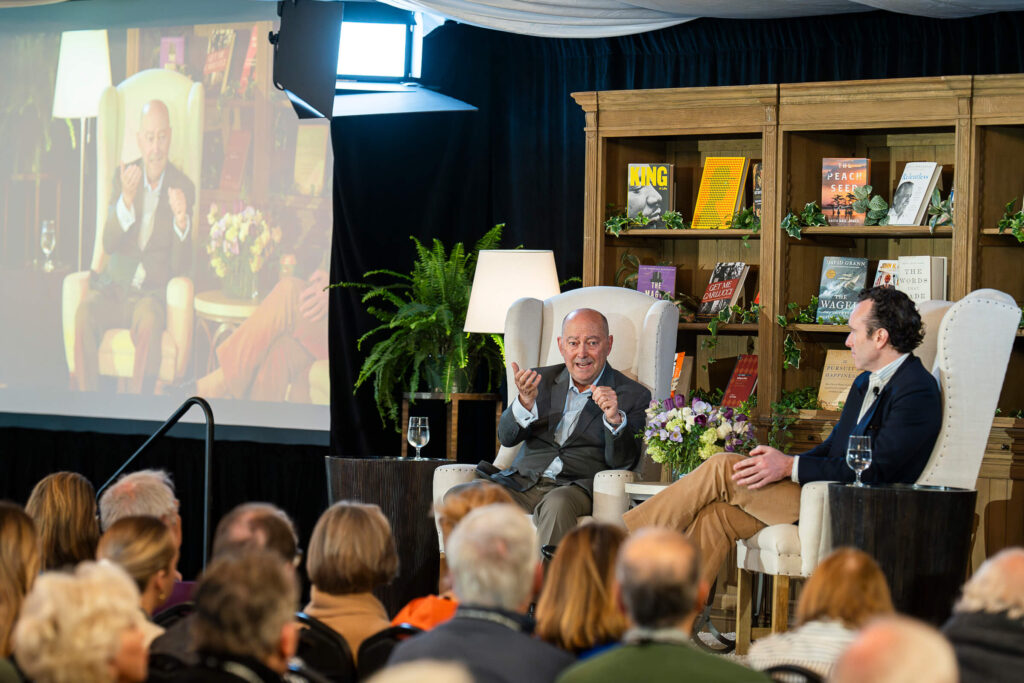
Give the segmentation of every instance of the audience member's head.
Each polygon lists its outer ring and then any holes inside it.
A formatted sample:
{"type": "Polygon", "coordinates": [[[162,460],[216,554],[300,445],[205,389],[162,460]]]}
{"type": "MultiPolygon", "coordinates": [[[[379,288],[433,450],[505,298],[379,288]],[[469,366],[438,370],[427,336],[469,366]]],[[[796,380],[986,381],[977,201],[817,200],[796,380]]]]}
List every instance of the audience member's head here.
{"type": "Polygon", "coordinates": [[[236,506],[221,519],[216,529],[213,542],[213,556],[218,556],[228,549],[250,544],[277,552],[286,562],[297,563],[299,558],[298,539],[293,522],[283,510],[269,503],[251,502],[236,506]]]}
{"type": "Polygon", "coordinates": [[[45,477],[36,484],[26,504],[26,511],[34,521],[39,540],[43,570],[75,565],[79,562],[94,559],[96,546],[100,535],[96,512],[95,491],[90,482],[82,475],[72,472],[56,472],[45,477]]]}
{"type": "Polygon", "coordinates": [[[110,561],[120,566],[135,582],[140,594],[140,605],[147,615],[152,615],[157,607],[163,604],[171,593],[174,583],[179,577],[177,569],[179,554],[173,535],[165,523],[155,517],[143,516],[133,516],[120,519],[107,528],[100,540],[97,550],[97,559],[110,561]]]}
{"type": "Polygon", "coordinates": [[[472,510],[483,506],[498,503],[514,504],[514,500],[503,486],[487,481],[477,480],[471,483],[460,486],[446,494],[441,505],[434,510],[443,538],[447,539],[456,525],[472,510]]]}
{"type": "Polygon", "coordinates": [[[181,545],[181,519],[179,513],[179,502],[176,497],[173,483],[169,474],[161,470],[142,470],[122,476],[102,494],[99,505],[102,525],[104,531],[121,518],[132,516],[149,516],[158,518],[168,526],[175,538],[177,547],[181,545]]]}
{"type": "Polygon", "coordinates": [[[697,549],[688,538],[677,532],[660,528],[648,528],[631,535],[621,549],[617,566],[617,578],[623,607],[635,626],[648,629],[676,628],[690,634],[694,619],[706,600],[708,587],[699,577],[699,558],[697,549]]]}
{"type": "Polygon", "coordinates": [[[40,568],[40,558],[38,541],[32,520],[18,505],[0,500],[0,659],[11,655],[11,634],[25,596],[31,588],[40,568]]]}
{"type": "Polygon", "coordinates": [[[444,661],[425,659],[389,666],[385,668],[369,679],[369,683],[473,683],[473,678],[466,666],[456,661],[444,661]]]}
{"type": "Polygon", "coordinates": [[[290,562],[284,562],[278,554],[266,549],[250,547],[236,552],[226,552],[215,558],[200,577],[194,596],[196,610],[194,614],[193,634],[196,650],[226,656],[255,658],[278,673],[286,671],[289,658],[294,655],[297,643],[297,628],[294,616],[298,598],[298,586],[290,562]]]}
{"type": "Polygon", "coordinates": [[[141,627],[144,617],[139,608],[139,595],[131,579],[118,567],[109,563],[82,562],[73,573],[53,571],[40,575],[24,602],[20,618],[14,632],[14,653],[18,664],[34,683],[121,683],[144,681],[147,675],[147,652],[141,627]]]}
{"type": "Polygon", "coordinates": [[[870,623],[840,657],[831,679],[837,683],[912,683],[918,681],[933,683],[956,683],[959,679],[957,664],[952,647],[937,630],[919,621],[901,616],[888,616],[870,623]]]}
{"type": "Polygon", "coordinates": [[[620,527],[607,524],[593,523],[574,528],[561,541],[549,567],[536,609],[537,621],[536,633],[540,638],[570,652],[580,652],[601,645],[619,640],[627,627],[627,620],[617,604],[614,586],[616,562],[619,550],[626,537],[625,531],[620,527]]]}
{"type": "Polygon", "coordinates": [[[801,592],[796,616],[799,624],[827,619],[840,621],[846,628],[859,629],[872,618],[893,613],[894,609],[885,576],[873,558],[862,551],[851,548],[841,548],[836,550],[818,565],[801,592]]]}
{"type": "Polygon", "coordinates": [[[953,609],[957,613],[969,612],[1004,613],[1010,619],[1024,619],[1024,548],[1014,547],[1004,549],[984,562],[978,570],[964,586],[962,596],[953,609]]]}
{"type": "Polygon", "coordinates": [[[460,604],[503,609],[510,611],[525,611],[537,586],[539,563],[536,535],[532,525],[519,507],[507,504],[493,504],[473,510],[455,527],[445,548],[454,591],[460,604]]]}
{"type": "Polygon", "coordinates": [[[378,586],[388,584],[398,574],[398,555],[390,524],[378,506],[347,501],[340,501],[331,506],[322,514],[314,528],[309,546],[307,569],[310,581],[317,590],[333,595],[343,595],[368,592],[378,586]]]}

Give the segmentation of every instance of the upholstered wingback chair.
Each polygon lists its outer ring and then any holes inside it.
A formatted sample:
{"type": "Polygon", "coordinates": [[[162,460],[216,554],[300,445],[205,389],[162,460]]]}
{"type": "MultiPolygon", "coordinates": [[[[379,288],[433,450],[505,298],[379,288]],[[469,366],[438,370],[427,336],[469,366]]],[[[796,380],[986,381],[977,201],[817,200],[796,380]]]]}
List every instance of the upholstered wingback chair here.
{"type": "MultiPolygon", "coordinates": [[[[134,146],[134,135],[143,105],[152,99],[160,99],[167,105],[172,132],[169,160],[191,180],[196,190],[196,200],[192,207],[190,239],[197,240],[200,211],[198,198],[202,160],[204,93],[202,85],[181,74],[165,69],[150,69],[135,74],[116,86],[106,89],[101,96],[97,118],[96,217],[96,233],[90,268],[99,273],[105,266],[108,256],[103,249],[103,232],[110,204],[114,172],[122,160],[126,140],[134,146]]],[[[191,349],[193,332],[193,283],[188,277],[180,276],[169,280],[166,292],[166,326],[161,343],[161,360],[158,378],[165,383],[172,383],[184,375],[191,349]]],[[[100,345],[99,371],[101,375],[123,378],[132,377],[135,350],[128,329],[114,328],[105,333],[100,345]]],[[[62,301],[63,332],[66,358],[70,374],[75,374],[74,344],[76,312],[88,289],[89,271],[80,271],[67,276],[63,282],[62,301]]]]}
{"type": "MultiPolygon", "coordinates": [[[[958,302],[928,301],[919,306],[925,329],[925,339],[915,352],[925,367],[930,367],[940,385],[942,394],[942,426],[931,455],[916,484],[974,489],[1021,314],[1012,296],[992,289],[981,289],[970,293],[958,302]]],[[[788,524],[768,526],[750,538],[737,542],[739,577],[737,619],[737,652],[744,654],[750,642],[751,572],[774,575],[772,632],[786,630],[789,578],[807,578],[831,549],[827,494],[828,482],[812,482],[802,486],[799,525],[788,524]]]]}
{"type": "MultiPolygon", "coordinates": [[[[565,363],[556,344],[562,321],[569,312],[579,308],[595,308],[607,317],[613,342],[608,362],[612,367],[647,387],[656,399],[669,396],[678,322],[678,309],[669,302],[656,300],[645,294],[619,287],[587,287],[563,293],[542,301],[528,297],[516,301],[508,311],[505,324],[505,354],[509,364],[506,369],[510,403],[518,397],[511,367],[513,361],[524,367],[537,367],[565,363]]],[[[594,480],[593,518],[618,525],[629,504],[623,487],[635,478],[634,471],[610,470],[598,473],[594,480]]],[[[433,496],[435,505],[439,504],[446,492],[454,485],[473,480],[475,466],[467,464],[446,465],[435,470],[433,496]]],[[[494,461],[495,467],[508,468],[522,445],[512,448],[501,447],[494,461]]]]}

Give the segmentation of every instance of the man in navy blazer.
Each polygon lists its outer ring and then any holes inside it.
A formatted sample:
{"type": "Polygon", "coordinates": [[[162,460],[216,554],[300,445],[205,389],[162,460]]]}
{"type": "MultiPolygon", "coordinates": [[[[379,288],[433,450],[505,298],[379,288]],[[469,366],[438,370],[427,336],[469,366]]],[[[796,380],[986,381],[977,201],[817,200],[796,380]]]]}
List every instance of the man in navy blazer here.
{"type": "Polygon", "coordinates": [[[763,444],[752,449],[749,456],[719,452],[691,474],[623,516],[630,530],[646,526],[665,526],[687,532],[702,551],[702,577],[711,583],[728,551],[737,539],[750,537],[765,526],[796,522],[800,512],[800,485],[811,481],[853,481],[854,475],[845,462],[846,443],[852,434],[872,437],[872,462],[861,478],[868,483],[914,483],[927,462],[941,426],[941,397],[937,382],[912,352],[923,339],[920,316],[910,298],[893,288],[876,287],[862,291],[849,321],[850,331],[845,343],[852,351],[855,365],[864,372],[855,380],[838,422],[824,443],[795,457],[763,444]]]}

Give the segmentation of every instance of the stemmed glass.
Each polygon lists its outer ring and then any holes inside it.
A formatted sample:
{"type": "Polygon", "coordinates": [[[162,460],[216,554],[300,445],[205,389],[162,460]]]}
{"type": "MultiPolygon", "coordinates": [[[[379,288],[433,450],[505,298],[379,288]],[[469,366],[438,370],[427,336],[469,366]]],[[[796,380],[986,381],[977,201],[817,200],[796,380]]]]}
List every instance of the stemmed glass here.
{"type": "Polygon", "coordinates": [[[41,225],[40,232],[40,246],[43,253],[47,258],[42,267],[44,272],[52,272],[55,267],[51,257],[56,245],[56,238],[55,225],[53,220],[44,220],[41,225]]]}
{"type": "Polygon", "coordinates": [[[871,438],[868,436],[859,436],[855,435],[849,437],[846,459],[847,464],[856,473],[856,480],[853,486],[860,487],[866,486],[861,480],[861,473],[871,465],[872,459],[872,453],[871,438]]]}
{"type": "Polygon", "coordinates": [[[415,459],[422,459],[421,454],[421,449],[428,443],[430,438],[429,421],[428,417],[410,417],[407,434],[408,443],[416,449],[415,459]]]}

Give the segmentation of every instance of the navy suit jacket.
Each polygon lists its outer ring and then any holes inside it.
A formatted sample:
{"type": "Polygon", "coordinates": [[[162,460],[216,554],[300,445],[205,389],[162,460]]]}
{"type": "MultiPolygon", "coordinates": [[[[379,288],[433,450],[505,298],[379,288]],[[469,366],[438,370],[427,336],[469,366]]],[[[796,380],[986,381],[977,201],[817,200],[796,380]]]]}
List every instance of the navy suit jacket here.
{"type": "Polygon", "coordinates": [[[917,357],[911,354],[897,370],[885,386],[861,423],[857,421],[868,385],[869,373],[864,371],[853,383],[839,420],[829,436],[822,444],[800,455],[797,472],[800,483],[815,481],[853,481],[855,476],[844,460],[850,434],[863,434],[872,437],[872,464],[862,474],[862,481],[869,483],[915,483],[929,458],[941,426],[941,394],[934,376],[927,371],[917,357]]]}

